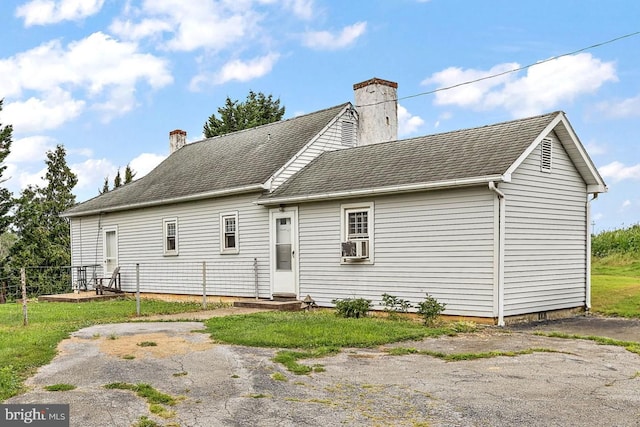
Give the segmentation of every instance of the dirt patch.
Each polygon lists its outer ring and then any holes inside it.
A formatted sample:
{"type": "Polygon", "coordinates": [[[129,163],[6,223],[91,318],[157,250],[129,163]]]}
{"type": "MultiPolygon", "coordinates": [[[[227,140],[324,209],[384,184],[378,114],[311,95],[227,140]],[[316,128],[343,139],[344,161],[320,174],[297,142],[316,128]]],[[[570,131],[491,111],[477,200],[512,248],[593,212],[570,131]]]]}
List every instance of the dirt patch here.
{"type": "MultiPolygon", "coordinates": [[[[148,333],[132,335],[99,337],[90,338],[99,348],[102,353],[119,358],[143,359],[148,358],[166,358],[171,356],[188,354],[190,352],[203,351],[212,348],[214,344],[210,341],[194,342],[194,340],[189,340],[182,336],[174,336],[164,333],[148,333]]],[[[70,345],[76,342],[86,342],[88,338],[82,338],[74,337],[67,341],[70,345]]],[[[204,335],[208,339],[208,336],[204,335]]]]}

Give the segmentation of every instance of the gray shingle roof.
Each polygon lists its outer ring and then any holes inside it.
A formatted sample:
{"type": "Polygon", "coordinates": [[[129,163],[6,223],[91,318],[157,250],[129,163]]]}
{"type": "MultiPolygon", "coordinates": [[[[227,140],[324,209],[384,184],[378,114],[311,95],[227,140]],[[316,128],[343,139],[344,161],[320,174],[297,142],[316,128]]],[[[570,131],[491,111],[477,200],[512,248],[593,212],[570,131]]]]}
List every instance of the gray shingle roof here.
{"type": "Polygon", "coordinates": [[[552,120],[558,116],[559,112],[486,126],[403,140],[382,143],[324,153],[269,195],[263,196],[263,200],[292,198],[317,194],[327,194],[413,184],[421,184],[499,175],[503,174],[535,140],[552,120]]]}
{"type": "Polygon", "coordinates": [[[294,118],[188,144],[171,155],[147,175],[129,184],[79,204],[65,212],[65,215],[73,216],[96,212],[122,209],[129,207],[158,203],[212,192],[263,184],[316,135],[350,103],[337,106],[294,118]]]}

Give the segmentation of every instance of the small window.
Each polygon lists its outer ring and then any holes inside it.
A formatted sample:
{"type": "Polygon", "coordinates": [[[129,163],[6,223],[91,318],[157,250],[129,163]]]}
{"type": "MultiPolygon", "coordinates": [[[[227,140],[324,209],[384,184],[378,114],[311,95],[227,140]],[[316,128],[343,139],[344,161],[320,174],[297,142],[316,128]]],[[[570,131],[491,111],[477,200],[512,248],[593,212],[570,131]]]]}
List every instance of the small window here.
{"type": "Polygon", "coordinates": [[[342,205],[342,231],[341,254],[343,263],[351,263],[356,262],[373,263],[373,203],[358,205],[342,205]]]}
{"type": "Polygon", "coordinates": [[[230,213],[224,213],[220,215],[220,232],[221,240],[220,249],[221,253],[233,253],[235,254],[239,252],[238,229],[238,212],[232,212],[230,213]]]}
{"type": "Polygon", "coordinates": [[[541,161],[540,168],[541,166],[541,171],[546,172],[551,172],[552,164],[552,140],[546,138],[541,141],[541,161]]]}
{"type": "Polygon", "coordinates": [[[164,247],[164,255],[178,255],[178,223],[176,218],[163,219],[164,247]]]}

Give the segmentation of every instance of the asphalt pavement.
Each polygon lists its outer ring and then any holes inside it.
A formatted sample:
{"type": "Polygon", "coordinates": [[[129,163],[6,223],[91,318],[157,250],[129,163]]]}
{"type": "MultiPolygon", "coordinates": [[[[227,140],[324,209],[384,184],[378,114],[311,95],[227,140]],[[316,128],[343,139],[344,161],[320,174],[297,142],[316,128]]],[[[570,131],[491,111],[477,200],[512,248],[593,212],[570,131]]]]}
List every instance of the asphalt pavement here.
{"type": "Polygon", "coordinates": [[[305,375],[295,375],[271,360],[278,350],[215,344],[206,333],[202,322],[154,322],[100,325],[82,329],[60,344],[58,356],[28,381],[29,391],[4,403],[70,403],[72,426],[132,426],[144,416],[164,426],[428,426],[640,426],[640,356],[619,346],[600,345],[590,340],[553,338],[535,335],[536,331],[556,331],[570,334],[607,336],[619,340],[640,342],[640,322],[634,320],[582,317],[509,328],[483,328],[477,332],[384,346],[372,349],[345,349],[336,355],[302,362],[311,365],[322,365],[324,371],[305,375]],[[177,399],[175,406],[166,405],[162,416],[153,413],[147,400],[128,390],[105,389],[105,385],[116,382],[146,384],[177,399]],[[451,362],[422,354],[391,356],[387,350],[393,346],[453,354],[496,351],[529,353],[517,355],[451,362]],[[76,385],[76,389],[64,392],[48,392],[43,387],[60,383],[76,385]]]}

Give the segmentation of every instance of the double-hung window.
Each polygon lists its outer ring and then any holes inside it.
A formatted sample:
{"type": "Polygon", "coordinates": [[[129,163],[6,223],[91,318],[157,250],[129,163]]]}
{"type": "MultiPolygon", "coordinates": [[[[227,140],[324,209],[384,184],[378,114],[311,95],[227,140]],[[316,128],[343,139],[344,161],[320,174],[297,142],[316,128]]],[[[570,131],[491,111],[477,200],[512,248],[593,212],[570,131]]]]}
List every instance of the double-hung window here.
{"type": "Polygon", "coordinates": [[[239,253],[238,215],[238,211],[234,212],[224,213],[220,214],[220,251],[224,254],[235,254],[239,253]]]}
{"type": "Polygon", "coordinates": [[[163,228],[164,250],[164,255],[171,256],[178,255],[178,222],[177,218],[164,218],[163,221],[163,228]]]}
{"type": "Polygon", "coordinates": [[[372,203],[341,205],[341,227],[342,233],[341,254],[343,263],[358,262],[373,263],[373,223],[374,207],[372,203]]]}

